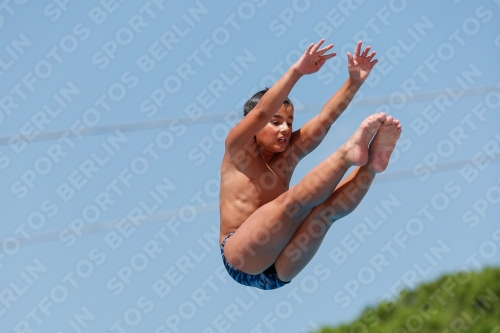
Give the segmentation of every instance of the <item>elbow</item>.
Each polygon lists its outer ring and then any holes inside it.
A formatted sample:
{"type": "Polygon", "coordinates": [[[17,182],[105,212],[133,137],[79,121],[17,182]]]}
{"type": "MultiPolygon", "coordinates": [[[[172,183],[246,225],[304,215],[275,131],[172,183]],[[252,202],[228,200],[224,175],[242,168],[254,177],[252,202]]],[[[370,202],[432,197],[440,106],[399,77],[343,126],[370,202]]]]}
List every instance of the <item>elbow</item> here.
{"type": "Polygon", "coordinates": [[[230,131],[226,137],[225,140],[225,147],[226,151],[232,147],[235,143],[235,139],[236,140],[230,131]]]}
{"type": "Polygon", "coordinates": [[[258,104],[257,106],[253,108],[250,112],[253,116],[254,117],[259,120],[263,119],[268,117],[267,113],[265,112],[265,108],[261,107],[258,104]]]}

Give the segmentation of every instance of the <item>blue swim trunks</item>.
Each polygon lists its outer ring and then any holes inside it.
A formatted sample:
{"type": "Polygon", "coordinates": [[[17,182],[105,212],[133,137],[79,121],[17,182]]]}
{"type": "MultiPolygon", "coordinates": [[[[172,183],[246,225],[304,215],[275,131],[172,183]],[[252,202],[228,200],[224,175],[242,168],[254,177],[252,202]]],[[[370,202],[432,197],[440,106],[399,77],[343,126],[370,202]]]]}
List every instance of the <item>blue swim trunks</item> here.
{"type": "Polygon", "coordinates": [[[243,272],[237,269],[227,262],[224,253],[224,248],[226,241],[235,233],[230,233],[223,241],[221,245],[221,254],[224,265],[229,275],[237,282],[243,285],[248,286],[254,287],[265,290],[270,290],[280,288],[291,281],[285,282],[280,280],[275,269],[274,264],[261,273],[256,275],[252,275],[243,272]]]}

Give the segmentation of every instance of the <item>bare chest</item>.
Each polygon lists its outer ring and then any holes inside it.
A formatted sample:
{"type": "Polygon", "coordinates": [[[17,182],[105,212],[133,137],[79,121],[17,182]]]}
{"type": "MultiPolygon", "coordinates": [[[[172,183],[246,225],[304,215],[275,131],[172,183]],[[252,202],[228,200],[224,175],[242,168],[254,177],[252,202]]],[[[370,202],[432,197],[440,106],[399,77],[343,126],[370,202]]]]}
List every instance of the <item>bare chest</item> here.
{"type": "Polygon", "coordinates": [[[259,155],[252,159],[245,168],[237,168],[237,176],[238,180],[234,184],[241,189],[243,195],[248,195],[250,200],[260,206],[273,200],[288,190],[291,177],[293,171],[285,156],[279,156],[271,161],[267,162],[259,155]]]}

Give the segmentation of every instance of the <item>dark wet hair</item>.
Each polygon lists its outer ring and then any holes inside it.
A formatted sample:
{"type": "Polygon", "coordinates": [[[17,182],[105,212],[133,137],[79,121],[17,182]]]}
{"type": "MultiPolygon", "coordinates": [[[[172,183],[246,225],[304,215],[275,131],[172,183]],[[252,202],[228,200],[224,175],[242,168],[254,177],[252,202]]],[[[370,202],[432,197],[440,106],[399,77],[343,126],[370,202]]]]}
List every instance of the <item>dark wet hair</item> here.
{"type": "MultiPolygon", "coordinates": [[[[262,97],[269,89],[270,88],[265,88],[265,89],[258,92],[251,97],[244,105],[243,112],[245,117],[255,106],[256,106],[262,97]]],[[[287,97],[283,102],[283,104],[287,106],[291,106],[293,110],[293,105],[290,99],[287,97]]]]}

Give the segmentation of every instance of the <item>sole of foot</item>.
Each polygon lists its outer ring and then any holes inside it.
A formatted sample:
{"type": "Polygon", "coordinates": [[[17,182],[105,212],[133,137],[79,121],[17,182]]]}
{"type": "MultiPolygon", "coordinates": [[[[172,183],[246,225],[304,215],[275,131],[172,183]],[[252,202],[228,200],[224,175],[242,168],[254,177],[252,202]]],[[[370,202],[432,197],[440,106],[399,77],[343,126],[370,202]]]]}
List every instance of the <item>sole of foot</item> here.
{"type": "Polygon", "coordinates": [[[372,139],[379,129],[387,119],[386,114],[382,112],[378,114],[373,114],[364,120],[356,131],[345,144],[346,154],[346,159],[349,164],[360,166],[366,164],[369,160],[369,144],[372,139]]]}
{"type": "Polygon", "coordinates": [[[392,116],[388,116],[381,126],[379,128],[377,132],[369,146],[369,162],[371,169],[377,172],[382,172],[387,168],[391,155],[402,132],[402,127],[398,120],[393,118],[392,116]]]}

